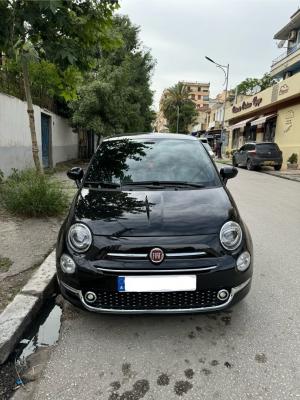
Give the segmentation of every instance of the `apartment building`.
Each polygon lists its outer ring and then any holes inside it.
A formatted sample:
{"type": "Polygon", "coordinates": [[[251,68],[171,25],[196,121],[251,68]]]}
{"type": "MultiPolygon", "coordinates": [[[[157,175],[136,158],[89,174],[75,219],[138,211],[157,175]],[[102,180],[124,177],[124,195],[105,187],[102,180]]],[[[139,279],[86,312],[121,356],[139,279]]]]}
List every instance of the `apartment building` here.
{"type": "Polygon", "coordinates": [[[188,90],[190,99],[195,103],[197,110],[201,111],[202,110],[208,109],[209,105],[210,87],[210,83],[196,82],[185,81],[181,81],[185,86],[188,90]]]}

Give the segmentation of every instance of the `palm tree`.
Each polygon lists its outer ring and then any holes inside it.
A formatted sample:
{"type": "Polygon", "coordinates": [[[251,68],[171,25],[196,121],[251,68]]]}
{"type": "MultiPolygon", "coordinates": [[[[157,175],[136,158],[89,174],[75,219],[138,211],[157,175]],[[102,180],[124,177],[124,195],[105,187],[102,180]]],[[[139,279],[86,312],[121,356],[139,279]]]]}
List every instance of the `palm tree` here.
{"type": "Polygon", "coordinates": [[[189,92],[186,86],[182,82],[178,82],[178,83],[171,87],[165,90],[162,101],[162,109],[165,116],[168,122],[169,127],[174,129],[170,131],[174,131],[175,126],[174,125],[176,119],[176,132],[178,132],[179,124],[181,118],[182,131],[186,131],[188,126],[194,119],[195,115],[197,115],[195,105],[189,97],[189,92]]]}

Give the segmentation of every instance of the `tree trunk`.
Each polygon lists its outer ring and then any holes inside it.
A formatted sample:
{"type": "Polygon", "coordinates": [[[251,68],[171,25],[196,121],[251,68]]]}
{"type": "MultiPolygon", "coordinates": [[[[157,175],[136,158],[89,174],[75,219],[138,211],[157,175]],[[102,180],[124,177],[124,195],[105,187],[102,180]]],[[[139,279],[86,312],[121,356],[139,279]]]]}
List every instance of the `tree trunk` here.
{"type": "Polygon", "coordinates": [[[23,81],[24,83],[25,95],[27,103],[27,110],[29,121],[29,125],[31,134],[32,148],[33,162],[34,160],[35,167],[38,173],[44,173],[40,162],[39,155],[35,125],[35,120],[31,94],[29,77],[28,64],[27,60],[23,56],[22,58],[23,81]]]}

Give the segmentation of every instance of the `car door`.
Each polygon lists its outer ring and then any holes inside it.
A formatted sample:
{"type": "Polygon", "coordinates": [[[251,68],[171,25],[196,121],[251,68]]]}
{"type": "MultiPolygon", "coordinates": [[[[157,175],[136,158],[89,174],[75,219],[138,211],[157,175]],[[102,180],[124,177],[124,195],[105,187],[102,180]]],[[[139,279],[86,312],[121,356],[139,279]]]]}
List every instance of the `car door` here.
{"type": "Polygon", "coordinates": [[[242,164],[242,159],[244,151],[244,147],[246,146],[242,146],[237,152],[235,155],[235,159],[237,164],[242,164]]]}

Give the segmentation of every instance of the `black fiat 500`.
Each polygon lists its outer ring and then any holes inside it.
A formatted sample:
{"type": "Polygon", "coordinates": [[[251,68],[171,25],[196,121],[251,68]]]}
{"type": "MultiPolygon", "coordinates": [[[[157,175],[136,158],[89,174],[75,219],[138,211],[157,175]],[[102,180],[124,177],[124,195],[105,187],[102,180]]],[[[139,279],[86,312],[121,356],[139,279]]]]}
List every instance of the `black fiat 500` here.
{"type": "Polygon", "coordinates": [[[57,246],[57,275],[62,294],[71,302],[90,311],[113,313],[157,313],[200,312],[226,309],[241,299],[250,291],[253,259],[251,237],[226,186],[227,180],[237,175],[236,168],[229,166],[222,168],[219,173],[201,142],[190,136],[174,134],[157,134],[153,133],[111,138],[103,141],[92,158],[85,174],[81,168],[72,168],[67,175],[76,182],[79,188],[67,217],[60,230],[57,246]]]}

